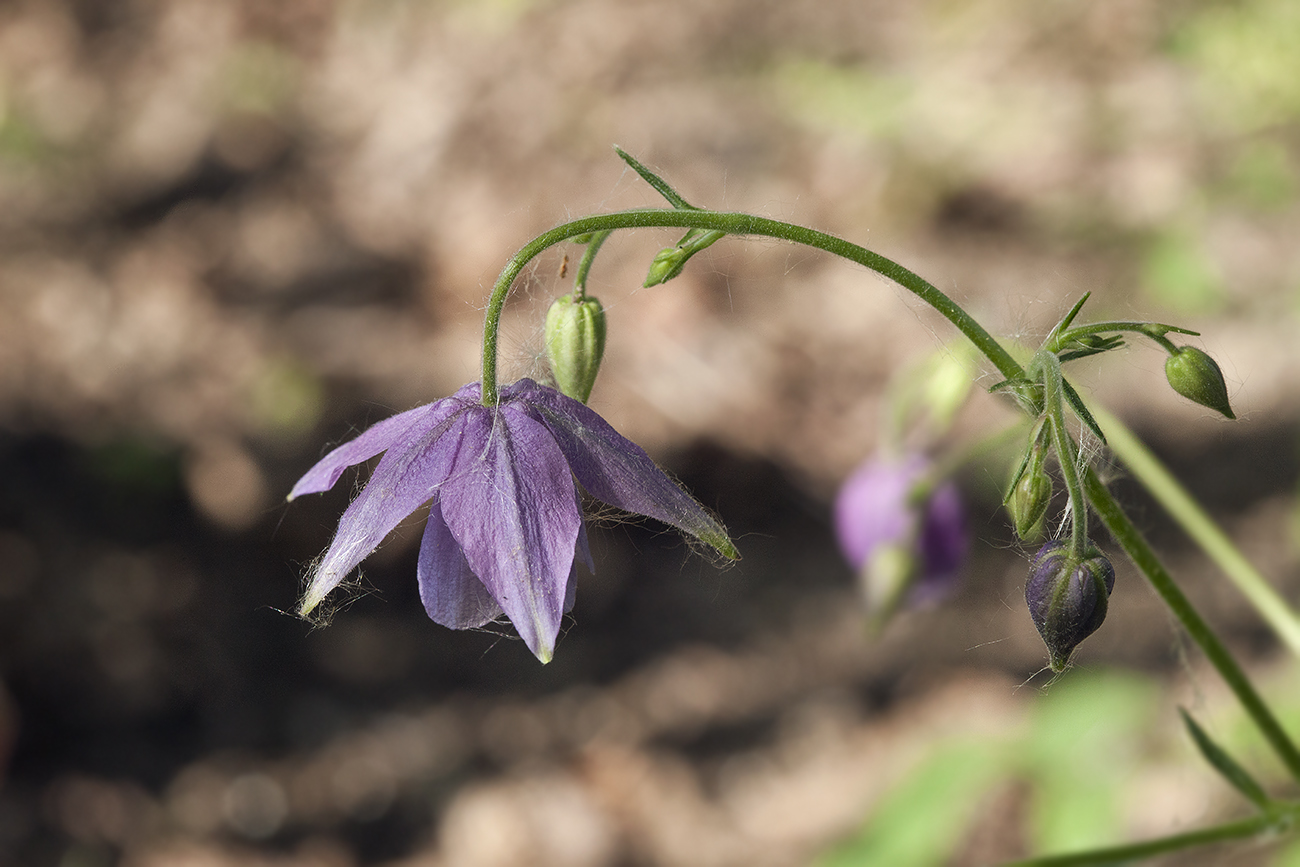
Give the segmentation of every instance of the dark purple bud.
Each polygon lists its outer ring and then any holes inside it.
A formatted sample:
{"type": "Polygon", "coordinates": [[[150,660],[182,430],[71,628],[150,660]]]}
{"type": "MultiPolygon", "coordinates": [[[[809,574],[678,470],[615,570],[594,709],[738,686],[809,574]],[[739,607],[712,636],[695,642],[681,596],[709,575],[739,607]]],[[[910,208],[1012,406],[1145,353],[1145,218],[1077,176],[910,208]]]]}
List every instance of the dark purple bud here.
{"type": "Polygon", "coordinates": [[[1106,615],[1109,597],[1114,585],[1115,573],[1110,561],[1092,544],[1082,559],[1072,557],[1066,541],[1056,540],[1045,544],[1033,559],[1026,588],[1026,600],[1034,623],[1049,650],[1052,671],[1059,672],[1064,669],[1074,648],[1101,625],[1106,615]]]}
{"type": "Polygon", "coordinates": [[[1229,402],[1225,380],[1219,367],[1212,357],[1203,351],[1192,346],[1182,346],[1167,359],[1165,366],[1167,378],[1172,388],[1181,395],[1192,401],[1216,411],[1231,419],[1236,419],[1229,402]]]}

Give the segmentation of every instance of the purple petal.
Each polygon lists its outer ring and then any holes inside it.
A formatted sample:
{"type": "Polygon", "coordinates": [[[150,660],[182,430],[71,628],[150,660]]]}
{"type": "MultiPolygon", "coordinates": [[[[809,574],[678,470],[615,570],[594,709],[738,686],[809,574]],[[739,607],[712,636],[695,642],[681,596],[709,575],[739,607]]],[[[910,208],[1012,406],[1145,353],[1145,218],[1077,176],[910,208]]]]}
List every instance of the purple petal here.
{"type": "Polygon", "coordinates": [[[580,484],[596,498],[626,511],[655,518],[696,537],[729,558],[736,559],[739,555],[723,527],[703,507],[659,469],[641,448],[619,434],[596,413],[578,401],[527,379],[523,379],[502,390],[503,403],[515,401],[529,408],[535,416],[549,428],[580,484]]]}
{"type": "Polygon", "coordinates": [[[453,629],[477,628],[499,617],[504,611],[470,568],[459,545],[454,539],[443,518],[439,497],[434,497],[430,505],[430,511],[420,550],[417,572],[421,599],[430,618],[435,622],[453,629]]]}
{"type": "MultiPolygon", "coordinates": [[[[579,524],[579,531],[576,544],[574,563],[571,570],[565,596],[564,609],[566,613],[572,610],[576,602],[576,581],[577,562],[582,562],[591,574],[595,575],[595,566],[590,549],[584,520],[579,524]]],[[[581,504],[578,499],[578,491],[574,488],[575,506],[581,516],[581,504]]]]}
{"type": "Polygon", "coordinates": [[[908,541],[918,519],[916,510],[909,502],[910,490],[927,469],[927,462],[918,455],[902,460],[873,459],[865,463],[846,480],[837,496],[834,509],[836,535],[847,562],[855,569],[861,569],[874,550],[882,544],[900,544],[908,541]]]}
{"type": "Polygon", "coordinates": [[[468,402],[477,401],[480,391],[477,382],[463,387],[453,396],[436,402],[411,409],[377,423],[352,440],[331,451],[300,478],[288,496],[288,501],[305,494],[324,492],[333,487],[347,467],[361,463],[388,449],[413,430],[430,429],[436,427],[447,417],[468,402]]]}
{"type": "Polygon", "coordinates": [[[579,533],[582,525],[568,464],[548,429],[519,410],[504,405],[497,410],[475,407],[463,413],[469,427],[466,439],[482,446],[461,451],[440,493],[442,514],[471,568],[497,600],[533,653],[545,663],[550,660],[559,630],[579,533]]]}
{"type": "Polygon", "coordinates": [[[463,450],[476,454],[480,444],[467,439],[467,420],[474,407],[459,404],[460,410],[432,429],[418,432],[408,428],[408,436],[403,442],[394,442],[380,461],[366,486],[343,514],[334,538],[320,563],[313,569],[307,590],[299,606],[299,614],[306,615],[367,556],[376,549],[385,536],[405,518],[431,498],[444,481],[463,450]]]}
{"type": "Polygon", "coordinates": [[[936,586],[949,586],[964,563],[969,549],[969,538],[966,528],[965,510],[957,486],[950,481],[937,486],[926,505],[918,542],[923,561],[922,582],[936,586]]]}

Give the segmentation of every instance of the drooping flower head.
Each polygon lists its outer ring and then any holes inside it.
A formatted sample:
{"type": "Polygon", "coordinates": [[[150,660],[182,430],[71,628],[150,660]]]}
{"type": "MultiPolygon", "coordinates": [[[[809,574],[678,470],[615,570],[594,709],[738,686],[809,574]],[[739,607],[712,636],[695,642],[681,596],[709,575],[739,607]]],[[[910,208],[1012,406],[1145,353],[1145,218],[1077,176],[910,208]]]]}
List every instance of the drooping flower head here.
{"type": "Polygon", "coordinates": [[[887,616],[890,609],[905,600],[918,604],[940,598],[953,586],[968,549],[964,511],[957,487],[949,480],[934,486],[926,482],[932,464],[925,458],[916,454],[899,458],[874,456],[859,467],[841,487],[834,506],[834,524],[841,550],[849,564],[858,571],[872,608],[887,616]]]}
{"type": "Polygon", "coordinates": [[[324,457],[298,481],[288,498],[331,489],[346,468],[384,453],[365,487],[344,513],[333,541],[312,572],[298,612],[305,617],[406,517],[427,502],[429,515],[420,548],[417,573],[422,602],[433,621],[455,629],[479,627],[505,613],[536,657],[550,661],[563,614],[573,605],[573,566],[576,555],[591,565],[574,477],[591,496],[621,509],[661,520],[694,536],[732,560],[738,555],[724,528],[653,463],[646,453],[582,403],[526,378],[503,388],[497,406],[482,405],[480,384],[468,384],[452,396],[384,420],[324,457]]]}
{"type": "Polygon", "coordinates": [[[1053,540],[1043,546],[1031,562],[1030,575],[1026,585],[1026,599],[1033,621],[1049,651],[1051,669],[1055,672],[1063,670],[1076,646],[1100,627],[1108,611],[1108,600],[1115,581],[1115,570],[1110,562],[1095,545],[1090,544],[1082,557],[1072,555],[1065,540],[1053,540]]]}

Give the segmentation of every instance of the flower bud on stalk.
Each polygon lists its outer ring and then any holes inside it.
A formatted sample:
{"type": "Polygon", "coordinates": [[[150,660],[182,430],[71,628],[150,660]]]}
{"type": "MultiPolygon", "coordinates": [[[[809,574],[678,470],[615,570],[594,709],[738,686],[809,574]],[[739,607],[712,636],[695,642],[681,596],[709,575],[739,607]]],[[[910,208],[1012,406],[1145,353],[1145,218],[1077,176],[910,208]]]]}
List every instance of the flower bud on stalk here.
{"type": "Polygon", "coordinates": [[[1225,381],[1220,368],[1210,355],[1190,345],[1178,348],[1166,361],[1165,368],[1168,381],[1176,392],[1194,402],[1218,412],[1230,419],[1236,419],[1231,409],[1225,381]]]}
{"type": "Polygon", "coordinates": [[[726,236],[724,232],[713,230],[690,230],[679,242],[676,246],[663,248],[655,255],[643,284],[643,288],[648,288],[665,283],[681,274],[689,258],[710,246],[718,240],[726,236]]]}
{"type": "Polygon", "coordinates": [[[1115,573],[1112,565],[1096,546],[1090,544],[1082,560],[1073,557],[1065,540],[1055,540],[1044,545],[1032,561],[1026,589],[1026,600],[1034,623],[1049,650],[1051,668],[1055,673],[1065,669],[1073,649],[1101,625],[1107,613],[1108,599],[1114,585],[1115,573]]]}
{"type": "Polygon", "coordinates": [[[1042,521],[1050,503],[1053,492],[1053,483],[1050,477],[1043,469],[1040,462],[1038,466],[1027,469],[1013,490],[1008,506],[1018,537],[1022,540],[1033,540],[1041,531],[1042,521]]]}
{"type": "Polygon", "coordinates": [[[556,299],[548,310],[545,326],[545,346],[557,389],[567,396],[586,403],[594,385],[603,356],[606,334],[606,324],[602,306],[596,298],[569,294],[556,299]]]}

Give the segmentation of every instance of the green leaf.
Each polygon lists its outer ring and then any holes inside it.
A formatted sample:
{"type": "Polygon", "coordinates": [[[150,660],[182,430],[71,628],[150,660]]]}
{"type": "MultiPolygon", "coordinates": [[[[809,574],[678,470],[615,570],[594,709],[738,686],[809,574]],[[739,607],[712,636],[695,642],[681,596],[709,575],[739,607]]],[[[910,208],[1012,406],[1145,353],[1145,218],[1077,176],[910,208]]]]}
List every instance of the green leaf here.
{"type": "Polygon", "coordinates": [[[1072,323],[1080,311],[1082,307],[1090,297],[1091,293],[1087,292],[1080,299],[1055,327],[1050,332],[1045,342],[1049,343],[1060,334],[1064,332],[1072,323]]]}
{"type": "Polygon", "coordinates": [[[1268,806],[1270,799],[1260,784],[1201,728],[1185,709],[1180,708],[1179,712],[1190,735],[1204,758],[1223,776],[1225,780],[1249,800],[1262,809],[1268,806]]]}
{"type": "Polygon", "coordinates": [[[700,209],[690,204],[665,181],[618,146],[614,146],[616,153],[622,159],[644,180],[658,192],[676,209],[698,210],[700,209]]]}
{"type": "Polygon", "coordinates": [[[1102,444],[1106,445],[1106,439],[1099,426],[1077,392],[1067,379],[1062,378],[1064,395],[1076,415],[1102,444]]]}

